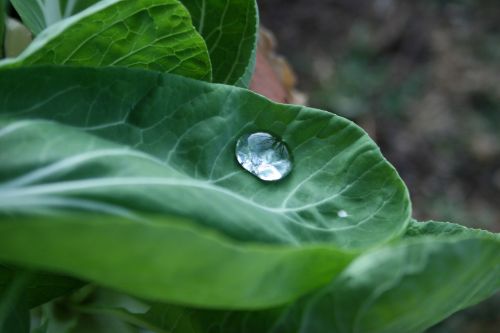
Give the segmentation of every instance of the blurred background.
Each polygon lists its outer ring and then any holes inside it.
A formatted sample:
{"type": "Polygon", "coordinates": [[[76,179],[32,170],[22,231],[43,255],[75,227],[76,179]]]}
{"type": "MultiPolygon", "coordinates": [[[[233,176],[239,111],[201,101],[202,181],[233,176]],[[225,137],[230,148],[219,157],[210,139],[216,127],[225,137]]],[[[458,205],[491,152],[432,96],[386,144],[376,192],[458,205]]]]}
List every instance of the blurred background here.
{"type": "MultiPolygon", "coordinates": [[[[260,5],[262,24],[274,33],[278,44],[277,51],[285,56],[295,71],[298,81],[298,88],[308,96],[308,105],[331,111],[351,119],[367,130],[380,146],[384,154],[395,166],[410,189],[414,207],[414,217],[420,220],[450,221],[473,227],[500,232],[500,0],[494,0],[398,0],[261,0],[260,5]]],[[[431,329],[428,333],[498,333],[500,328],[500,295],[453,316],[445,322],[431,329]]]]}

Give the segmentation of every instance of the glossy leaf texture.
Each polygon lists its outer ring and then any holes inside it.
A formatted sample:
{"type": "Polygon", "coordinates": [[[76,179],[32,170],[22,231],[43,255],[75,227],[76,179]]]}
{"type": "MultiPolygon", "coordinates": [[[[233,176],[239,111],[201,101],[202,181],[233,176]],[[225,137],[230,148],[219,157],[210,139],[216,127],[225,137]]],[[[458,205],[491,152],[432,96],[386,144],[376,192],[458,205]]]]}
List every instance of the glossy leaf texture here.
{"type": "MultiPolygon", "coordinates": [[[[457,311],[474,304],[494,294],[500,287],[500,238],[496,235],[474,230],[467,231],[463,230],[460,235],[441,237],[439,233],[416,236],[359,257],[328,287],[313,296],[304,308],[298,331],[311,333],[331,331],[341,333],[347,332],[352,333],[370,332],[377,333],[421,332],[457,311]]],[[[433,222],[433,226],[428,225],[421,228],[439,229],[445,231],[453,227],[449,224],[442,224],[437,228],[439,223],[433,222]]]]}
{"type": "Polygon", "coordinates": [[[210,54],[213,70],[213,82],[247,87],[254,72],[259,22],[257,4],[255,0],[181,0],[191,13],[194,25],[206,41],[210,54]]]}
{"type": "Polygon", "coordinates": [[[70,200],[87,200],[100,205],[86,206],[90,211],[100,208],[118,214],[127,211],[138,211],[151,214],[170,214],[187,217],[199,224],[241,241],[296,244],[301,243],[327,243],[343,249],[358,249],[370,247],[400,235],[406,227],[410,213],[410,204],[406,188],[394,169],[383,157],[375,143],[355,124],[331,113],[304,107],[277,104],[246,90],[149,72],[118,69],[33,68],[2,71],[0,78],[0,98],[1,114],[10,118],[43,118],[59,121],[101,137],[137,149],[132,151],[102,143],[96,146],[88,144],[92,140],[75,132],[64,136],[57,131],[32,132],[21,123],[6,125],[2,128],[1,170],[3,210],[27,212],[47,198],[61,198],[60,206],[74,207],[70,200]],[[256,131],[270,132],[283,139],[294,156],[294,170],[285,180],[273,183],[264,183],[241,168],[236,161],[234,151],[237,139],[243,134],[256,131]]]}
{"type": "Polygon", "coordinates": [[[0,63],[5,67],[48,64],[97,67],[110,66],[140,68],[177,74],[198,79],[211,80],[211,66],[208,52],[205,42],[192,25],[190,15],[183,5],[178,0],[140,0],[134,1],[104,0],[73,16],[52,25],[38,35],[29,47],[17,58],[0,63]]]}
{"type": "Polygon", "coordinates": [[[100,1],[98,0],[34,0],[30,1],[22,0],[10,0],[12,4],[22,19],[24,24],[36,35],[49,26],[58,22],[77,13],[100,1]]]}

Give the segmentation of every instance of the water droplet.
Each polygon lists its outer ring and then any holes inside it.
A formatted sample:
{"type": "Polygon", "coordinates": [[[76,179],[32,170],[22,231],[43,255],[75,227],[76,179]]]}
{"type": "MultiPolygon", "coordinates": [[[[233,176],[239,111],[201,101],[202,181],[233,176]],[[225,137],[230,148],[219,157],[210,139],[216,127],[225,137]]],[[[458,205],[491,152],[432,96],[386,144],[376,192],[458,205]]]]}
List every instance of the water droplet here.
{"type": "Polygon", "coordinates": [[[256,133],[246,134],[239,138],[236,145],[236,156],[239,163],[243,168],[264,181],[276,181],[281,179],[288,175],[292,169],[291,155],[285,143],[269,133],[257,132],[256,133]]]}
{"type": "Polygon", "coordinates": [[[338,213],[338,217],[343,218],[345,218],[349,216],[347,212],[344,210],[340,210],[338,213]]]}

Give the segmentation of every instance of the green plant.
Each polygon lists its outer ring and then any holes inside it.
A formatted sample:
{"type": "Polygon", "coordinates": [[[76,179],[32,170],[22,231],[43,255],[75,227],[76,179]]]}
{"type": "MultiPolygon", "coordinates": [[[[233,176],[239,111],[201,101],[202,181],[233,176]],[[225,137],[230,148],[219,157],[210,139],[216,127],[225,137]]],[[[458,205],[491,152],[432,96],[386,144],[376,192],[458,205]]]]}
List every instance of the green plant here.
{"type": "Polygon", "coordinates": [[[410,199],[404,183],[362,128],[339,116],[311,108],[274,103],[246,89],[254,66],[258,19],[255,1],[200,0],[74,1],[51,0],[30,2],[11,0],[21,17],[38,38],[18,57],[0,62],[0,331],[5,332],[171,332],[421,332],[454,312],[487,298],[500,288],[500,238],[495,234],[441,222],[417,222],[411,219],[410,199]],[[236,140],[244,134],[263,131],[283,139],[293,156],[293,170],[289,176],[277,182],[263,182],[241,168],[235,157],[236,140]]]}

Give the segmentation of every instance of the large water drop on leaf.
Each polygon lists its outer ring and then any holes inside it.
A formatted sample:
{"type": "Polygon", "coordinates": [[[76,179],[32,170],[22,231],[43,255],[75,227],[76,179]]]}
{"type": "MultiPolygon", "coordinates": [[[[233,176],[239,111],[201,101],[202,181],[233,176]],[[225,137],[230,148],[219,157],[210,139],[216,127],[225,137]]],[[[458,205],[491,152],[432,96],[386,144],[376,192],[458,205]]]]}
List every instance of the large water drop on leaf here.
{"type": "Polygon", "coordinates": [[[243,168],[264,181],[276,181],[281,179],[288,175],[292,169],[291,155],[285,143],[271,134],[262,132],[242,135],[237,142],[236,149],[236,156],[239,163],[243,168]]]}
{"type": "Polygon", "coordinates": [[[345,210],[342,210],[338,211],[338,217],[343,218],[345,218],[349,216],[347,212],[345,210]]]}

